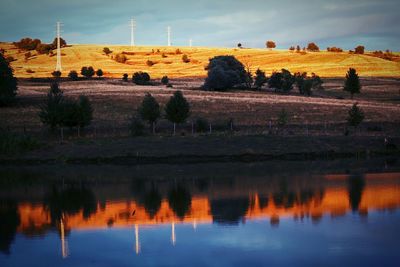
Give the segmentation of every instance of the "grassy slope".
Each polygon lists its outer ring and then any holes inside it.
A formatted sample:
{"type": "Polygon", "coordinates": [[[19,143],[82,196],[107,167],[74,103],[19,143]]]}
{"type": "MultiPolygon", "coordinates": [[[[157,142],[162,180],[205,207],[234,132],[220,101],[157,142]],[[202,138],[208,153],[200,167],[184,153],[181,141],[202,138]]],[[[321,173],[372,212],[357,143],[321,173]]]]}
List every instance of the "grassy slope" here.
{"type": "MultiPolygon", "coordinates": [[[[183,77],[203,77],[207,74],[204,69],[211,57],[218,55],[234,55],[254,71],[259,68],[265,71],[269,74],[273,71],[285,68],[293,72],[301,71],[314,72],[323,77],[344,77],[349,67],[355,67],[362,76],[400,77],[400,62],[393,62],[366,55],[357,55],[344,53],[321,52],[304,54],[286,51],[259,49],[202,48],[179,47],[183,53],[187,54],[192,61],[188,63],[182,63],[182,54],[175,54],[176,47],[137,47],[133,48],[126,46],[108,46],[115,54],[119,52],[134,52],[134,55],[128,55],[128,61],[124,64],[118,63],[102,53],[103,45],[74,45],[62,49],[63,74],[66,75],[71,70],[79,71],[82,66],[91,66],[102,69],[107,77],[121,77],[124,72],[130,74],[136,71],[148,71],[153,78],[161,78],[164,74],[174,78],[183,77]],[[145,64],[148,59],[157,63],[151,67],[145,64]],[[160,49],[159,53],[152,53],[152,49],[160,49]],[[163,58],[161,53],[165,53],[167,57],[163,58]]],[[[18,59],[12,63],[16,76],[21,78],[38,77],[48,77],[55,68],[56,56],[36,55],[25,61],[24,57],[25,51],[19,52],[12,44],[0,43],[0,48],[6,49],[6,54],[18,59]],[[32,70],[36,73],[26,73],[28,69],[32,70]]]]}

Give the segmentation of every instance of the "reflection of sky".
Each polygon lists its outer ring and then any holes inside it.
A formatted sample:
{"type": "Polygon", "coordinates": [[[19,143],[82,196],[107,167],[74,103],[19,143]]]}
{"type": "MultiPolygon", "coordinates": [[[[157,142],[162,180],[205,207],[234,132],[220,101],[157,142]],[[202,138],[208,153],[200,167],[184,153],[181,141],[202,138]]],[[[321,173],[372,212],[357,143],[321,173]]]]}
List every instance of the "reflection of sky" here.
{"type": "Polygon", "coordinates": [[[141,0],[71,0],[67,1],[55,0],[0,0],[0,40],[12,41],[28,36],[40,38],[48,42],[54,37],[55,22],[60,19],[64,24],[64,37],[70,43],[99,43],[128,44],[130,39],[128,26],[130,17],[134,16],[137,21],[137,44],[166,45],[166,26],[172,26],[173,45],[186,45],[191,37],[195,45],[206,46],[234,46],[239,42],[248,47],[263,47],[267,39],[275,40],[280,48],[287,48],[291,45],[299,44],[303,46],[310,41],[315,41],[324,48],[335,45],[351,50],[358,44],[365,44],[368,49],[390,49],[397,50],[400,38],[399,17],[400,5],[398,0],[335,0],[305,0],[301,1],[283,0],[278,1],[264,0],[200,0],[196,1],[178,0],[159,0],[155,1],[141,0]]]}
{"type": "Polygon", "coordinates": [[[61,247],[59,235],[52,233],[42,238],[28,239],[19,234],[11,248],[11,256],[0,254],[0,263],[1,267],[12,266],[44,266],[44,262],[51,266],[141,266],[206,266],[355,266],[399,266],[398,239],[397,233],[400,226],[400,212],[370,212],[367,217],[352,215],[336,218],[325,216],[317,225],[308,220],[295,222],[292,218],[282,219],[278,227],[272,227],[268,220],[248,221],[237,226],[224,226],[216,224],[199,224],[195,230],[190,224],[176,224],[176,245],[171,245],[171,225],[139,228],[139,237],[141,250],[138,256],[135,252],[135,228],[111,229],[83,231],[72,231],[68,237],[69,257],[63,260],[61,256],[61,247]]]}

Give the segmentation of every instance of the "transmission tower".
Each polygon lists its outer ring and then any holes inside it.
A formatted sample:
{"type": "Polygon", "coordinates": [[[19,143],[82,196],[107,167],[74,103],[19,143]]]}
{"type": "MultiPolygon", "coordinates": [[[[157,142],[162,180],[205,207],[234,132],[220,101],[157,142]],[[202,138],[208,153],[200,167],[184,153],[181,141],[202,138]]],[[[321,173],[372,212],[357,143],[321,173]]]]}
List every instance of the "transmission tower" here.
{"type": "Polygon", "coordinates": [[[133,17],[130,21],[131,35],[131,47],[135,46],[135,34],[136,26],[136,22],[133,17]]]}
{"type": "Polygon", "coordinates": [[[61,61],[61,47],[60,43],[61,29],[61,23],[59,22],[58,21],[56,25],[57,35],[57,57],[56,69],[54,70],[62,72],[61,61]]]}
{"type": "Polygon", "coordinates": [[[169,25],[167,28],[167,32],[168,44],[166,45],[171,46],[171,28],[169,25]]]}
{"type": "Polygon", "coordinates": [[[192,47],[192,39],[189,39],[189,47],[192,47]]]}

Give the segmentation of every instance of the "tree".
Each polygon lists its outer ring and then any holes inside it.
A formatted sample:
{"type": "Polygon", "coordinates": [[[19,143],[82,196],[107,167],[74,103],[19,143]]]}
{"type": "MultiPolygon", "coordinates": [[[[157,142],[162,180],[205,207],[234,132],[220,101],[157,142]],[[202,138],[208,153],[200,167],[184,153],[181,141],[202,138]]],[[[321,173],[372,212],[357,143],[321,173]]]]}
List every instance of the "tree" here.
{"type": "Polygon", "coordinates": [[[347,73],[346,76],[346,78],[344,86],[344,91],[346,91],[350,93],[351,94],[351,98],[353,99],[353,95],[357,93],[360,93],[361,87],[359,77],[355,69],[354,68],[350,68],[347,73]]]}
{"type": "Polygon", "coordinates": [[[68,76],[71,80],[76,81],[78,80],[78,74],[75,70],[71,70],[68,75],[68,76]]]}
{"type": "Polygon", "coordinates": [[[116,54],[114,58],[115,60],[116,61],[120,63],[125,63],[127,60],[127,58],[125,54],[119,53],[117,54],[116,54]]]}
{"type": "Polygon", "coordinates": [[[161,80],[161,82],[163,85],[167,85],[169,83],[169,79],[168,76],[163,76],[161,80]]]}
{"type": "Polygon", "coordinates": [[[52,50],[52,46],[48,44],[41,44],[41,43],[36,46],[36,51],[40,54],[49,54],[52,50]]]}
{"type": "Polygon", "coordinates": [[[310,51],[315,52],[319,52],[320,49],[319,48],[314,42],[312,42],[307,45],[307,50],[310,51]]]}
{"type": "Polygon", "coordinates": [[[254,81],[254,85],[255,85],[257,89],[259,89],[267,82],[267,78],[266,77],[265,72],[259,69],[257,69],[256,74],[255,80],[254,81]]]}
{"type": "Polygon", "coordinates": [[[49,92],[48,92],[46,101],[40,105],[40,109],[39,116],[42,123],[48,125],[53,129],[54,129],[62,123],[63,104],[64,100],[63,93],[59,88],[57,81],[51,84],[49,92]]]}
{"type": "Polygon", "coordinates": [[[93,75],[94,77],[95,72],[94,68],[91,66],[87,67],[82,67],[81,71],[81,75],[85,76],[87,78],[92,78],[93,75]]]}
{"type": "MultiPolygon", "coordinates": [[[[53,43],[52,41],[51,47],[52,49],[56,49],[57,47],[57,38],[54,38],[53,43]]],[[[66,47],[67,45],[66,41],[62,38],[60,38],[60,47],[66,47]]]]}
{"type": "Polygon", "coordinates": [[[269,88],[273,88],[277,91],[289,92],[289,91],[293,89],[293,85],[295,81],[295,79],[293,75],[287,70],[282,68],[281,72],[275,72],[273,73],[268,81],[269,88]]]}
{"type": "Polygon", "coordinates": [[[296,52],[300,52],[301,50],[301,48],[298,44],[296,47],[296,52]]]}
{"type": "Polygon", "coordinates": [[[56,78],[60,78],[62,74],[61,71],[56,70],[58,71],[53,71],[52,74],[52,76],[56,78]]]}
{"type": "Polygon", "coordinates": [[[32,55],[30,51],[29,51],[24,54],[25,60],[25,61],[29,61],[28,60],[32,55]]]}
{"type": "Polygon", "coordinates": [[[148,85],[150,81],[150,75],[146,72],[135,72],[132,77],[132,82],[138,85],[148,85]]]}
{"type": "Polygon", "coordinates": [[[185,54],[182,56],[182,61],[185,63],[189,63],[190,61],[189,57],[185,54]]]}
{"type": "Polygon", "coordinates": [[[208,72],[207,77],[203,86],[204,89],[209,90],[223,91],[238,85],[245,83],[248,78],[248,74],[245,69],[243,64],[239,61],[233,56],[217,56],[209,60],[209,65],[205,68],[208,72]]]}
{"type": "Polygon", "coordinates": [[[241,43],[238,43],[237,46],[239,48],[243,48],[241,43]]]}
{"type": "Polygon", "coordinates": [[[365,48],[365,47],[360,45],[356,47],[354,53],[357,54],[364,54],[365,48]]]}
{"type": "Polygon", "coordinates": [[[90,125],[91,122],[93,118],[93,109],[91,105],[91,103],[88,97],[83,95],[80,95],[78,101],[79,111],[78,126],[81,128],[83,128],[89,125],[90,125]]]}
{"type": "Polygon", "coordinates": [[[122,80],[126,82],[128,81],[128,75],[126,72],[124,75],[123,73],[123,77],[122,80]]]}
{"type": "Polygon", "coordinates": [[[364,112],[358,107],[358,103],[355,103],[348,112],[348,116],[347,121],[349,125],[357,128],[359,125],[364,119],[364,112]]]}
{"type": "Polygon", "coordinates": [[[186,99],[183,95],[181,91],[176,91],[165,106],[166,118],[174,124],[174,129],[173,133],[175,136],[176,130],[176,125],[178,122],[178,124],[183,122],[188,118],[190,111],[190,106],[186,99]]]}
{"type": "Polygon", "coordinates": [[[104,47],[103,49],[103,53],[107,55],[107,56],[113,52],[107,47],[104,47]]]}
{"type": "Polygon", "coordinates": [[[139,136],[143,135],[144,125],[141,119],[137,116],[133,116],[130,121],[129,129],[132,136],[139,136]]]}
{"type": "Polygon", "coordinates": [[[0,53],[0,107],[3,106],[9,105],[13,103],[14,103],[17,92],[17,79],[14,77],[13,70],[10,65],[8,61],[7,61],[2,53],[0,53]]]}
{"type": "Polygon", "coordinates": [[[282,108],[278,115],[278,125],[280,125],[282,127],[286,125],[288,123],[289,119],[289,115],[287,111],[283,108],[283,110],[282,108]]]}
{"type": "Polygon", "coordinates": [[[276,45],[274,41],[267,41],[266,43],[266,47],[269,49],[277,48],[276,47],[276,45]]]}
{"type": "Polygon", "coordinates": [[[161,114],[160,107],[159,103],[156,100],[150,93],[146,93],[144,98],[138,111],[140,115],[143,120],[148,122],[152,129],[153,134],[155,134],[155,125],[161,114]]]}
{"type": "Polygon", "coordinates": [[[102,77],[103,76],[103,72],[102,69],[98,69],[96,72],[96,74],[98,77],[102,77]]]}

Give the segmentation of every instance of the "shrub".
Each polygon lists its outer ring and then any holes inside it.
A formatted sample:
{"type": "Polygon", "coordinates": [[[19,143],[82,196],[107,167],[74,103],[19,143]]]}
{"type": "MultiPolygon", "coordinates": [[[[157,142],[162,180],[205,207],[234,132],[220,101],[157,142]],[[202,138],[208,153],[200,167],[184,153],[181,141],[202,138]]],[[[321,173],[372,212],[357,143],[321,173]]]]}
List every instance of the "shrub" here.
{"type": "Polygon", "coordinates": [[[327,50],[329,52],[343,52],[343,49],[336,47],[328,47],[327,50]]]}
{"type": "Polygon", "coordinates": [[[14,61],[16,61],[16,59],[12,56],[6,56],[6,61],[10,63],[14,61]]]}
{"type": "Polygon", "coordinates": [[[243,48],[241,43],[239,43],[238,42],[237,47],[241,49],[242,48],[243,48]]]}
{"type": "Polygon", "coordinates": [[[117,54],[116,54],[114,58],[116,62],[123,63],[125,63],[127,60],[127,58],[125,54],[119,53],[117,54]]]}
{"type": "MultiPolygon", "coordinates": [[[[53,42],[50,45],[52,49],[56,49],[57,47],[57,38],[54,38],[53,42]]],[[[66,41],[62,38],[60,38],[60,47],[64,47],[68,45],[67,44],[66,41]]]]}
{"type": "Polygon", "coordinates": [[[358,127],[364,119],[365,116],[364,115],[363,111],[358,107],[358,103],[355,103],[348,112],[348,116],[347,121],[350,126],[358,127]]]}
{"type": "Polygon", "coordinates": [[[81,71],[81,75],[82,75],[87,78],[92,78],[93,75],[94,77],[95,72],[93,67],[91,66],[87,67],[82,67],[81,71]]]}
{"type": "Polygon", "coordinates": [[[320,49],[319,48],[316,44],[312,42],[313,43],[309,43],[307,46],[307,50],[310,51],[315,52],[319,52],[320,49]]]}
{"type": "Polygon", "coordinates": [[[277,121],[279,126],[283,127],[284,126],[288,123],[289,119],[289,115],[287,111],[283,108],[283,110],[282,108],[278,115],[278,121],[277,121]]]}
{"type": "Polygon", "coordinates": [[[129,129],[132,136],[140,136],[144,134],[144,125],[141,119],[137,116],[133,116],[130,121],[129,129]]]}
{"type": "Polygon", "coordinates": [[[354,51],[355,54],[364,54],[365,48],[365,47],[360,45],[356,47],[354,51]]]}
{"type": "Polygon", "coordinates": [[[289,50],[291,51],[295,51],[296,48],[294,46],[290,46],[289,50]]]}
{"type": "Polygon", "coordinates": [[[161,82],[163,85],[167,85],[169,83],[169,79],[168,76],[164,76],[161,78],[161,82]]]}
{"type": "Polygon", "coordinates": [[[195,128],[197,132],[207,132],[207,131],[209,128],[209,123],[206,119],[202,118],[197,118],[195,122],[195,128]]]}
{"type": "Polygon", "coordinates": [[[52,74],[52,76],[56,78],[60,78],[62,74],[61,71],[56,70],[58,71],[53,71],[52,74]]]}
{"type": "Polygon", "coordinates": [[[296,52],[300,52],[301,50],[300,46],[298,44],[296,47],[296,52]]]}
{"type": "Polygon", "coordinates": [[[26,73],[30,73],[31,74],[36,72],[31,69],[26,69],[26,73]]]}
{"type": "Polygon", "coordinates": [[[344,91],[346,91],[350,93],[351,94],[351,98],[353,98],[353,95],[357,93],[360,93],[361,87],[360,80],[359,82],[359,77],[355,69],[354,68],[350,68],[347,73],[346,76],[346,78],[344,86],[344,91]]]}
{"type": "Polygon", "coordinates": [[[264,71],[262,71],[259,69],[257,69],[256,74],[255,81],[254,79],[254,84],[256,87],[256,88],[260,89],[267,81],[267,79],[264,71]]]}
{"type": "Polygon", "coordinates": [[[245,83],[247,78],[247,74],[243,64],[239,61],[233,56],[216,56],[210,60],[206,70],[208,70],[208,75],[203,86],[207,90],[212,90],[223,91],[238,85],[245,83]]]}
{"type": "Polygon", "coordinates": [[[151,60],[147,60],[146,63],[147,66],[151,67],[156,64],[155,63],[155,62],[151,60]]]}
{"type": "Polygon", "coordinates": [[[25,53],[24,55],[26,62],[32,55],[30,51],[29,51],[25,53]]]}
{"type": "Polygon", "coordinates": [[[164,53],[162,53],[161,57],[162,55],[162,58],[167,58],[167,55],[164,53]]]}
{"type": "Polygon", "coordinates": [[[174,94],[167,103],[165,107],[166,118],[174,124],[174,134],[175,136],[176,129],[176,125],[177,123],[181,123],[183,122],[188,118],[190,110],[190,106],[186,99],[183,95],[181,91],[176,91],[174,94]]]}
{"type": "Polygon", "coordinates": [[[8,61],[5,59],[4,55],[0,53],[0,107],[3,106],[9,105],[15,102],[15,98],[17,93],[17,79],[14,77],[13,70],[10,65],[8,61]]]}
{"type": "Polygon", "coordinates": [[[144,72],[135,72],[132,77],[133,84],[134,83],[138,85],[148,85],[150,81],[150,75],[148,73],[144,72]]]}
{"type": "Polygon", "coordinates": [[[182,51],[180,49],[176,49],[175,53],[176,55],[181,54],[182,54],[182,51]]]}
{"type": "Polygon", "coordinates": [[[101,77],[103,76],[103,72],[102,69],[98,69],[96,72],[96,76],[101,77]]]}
{"type": "Polygon", "coordinates": [[[128,75],[126,72],[124,75],[123,73],[123,77],[122,80],[126,82],[128,81],[128,75]]]}
{"type": "Polygon", "coordinates": [[[39,39],[35,39],[33,40],[30,38],[23,38],[18,42],[14,42],[14,45],[18,48],[24,50],[35,50],[40,43],[41,45],[41,41],[39,39]]]}
{"type": "Polygon", "coordinates": [[[266,47],[270,49],[276,48],[276,45],[274,41],[267,41],[266,43],[266,47]]]}
{"type": "Polygon", "coordinates": [[[52,46],[48,44],[38,44],[36,47],[36,51],[40,54],[49,54],[52,50],[52,46]]]}
{"type": "Polygon", "coordinates": [[[103,49],[103,53],[107,55],[107,56],[113,52],[107,47],[104,47],[103,49]]]}
{"type": "Polygon", "coordinates": [[[148,122],[152,129],[153,134],[155,134],[155,125],[161,114],[160,107],[159,103],[156,100],[150,93],[146,93],[146,94],[138,110],[138,111],[140,115],[143,120],[148,122]]]}
{"type": "Polygon", "coordinates": [[[282,68],[281,72],[274,72],[271,76],[268,81],[269,88],[273,88],[277,91],[289,92],[289,91],[293,89],[293,85],[295,81],[295,77],[287,70],[282,68]]]}
{"type": "Polygon", "coordinates": [[[71,80],[76,81],[78,80],[78,74],[75,70],[71,70],[68,75],[68,76],[71,80]]]}
{"type": "Polygon", "coordinates": [[[182,61],[185,63],[189,63],[190,61],[189,57],[185,54],[182,56],[182,61]]]}

